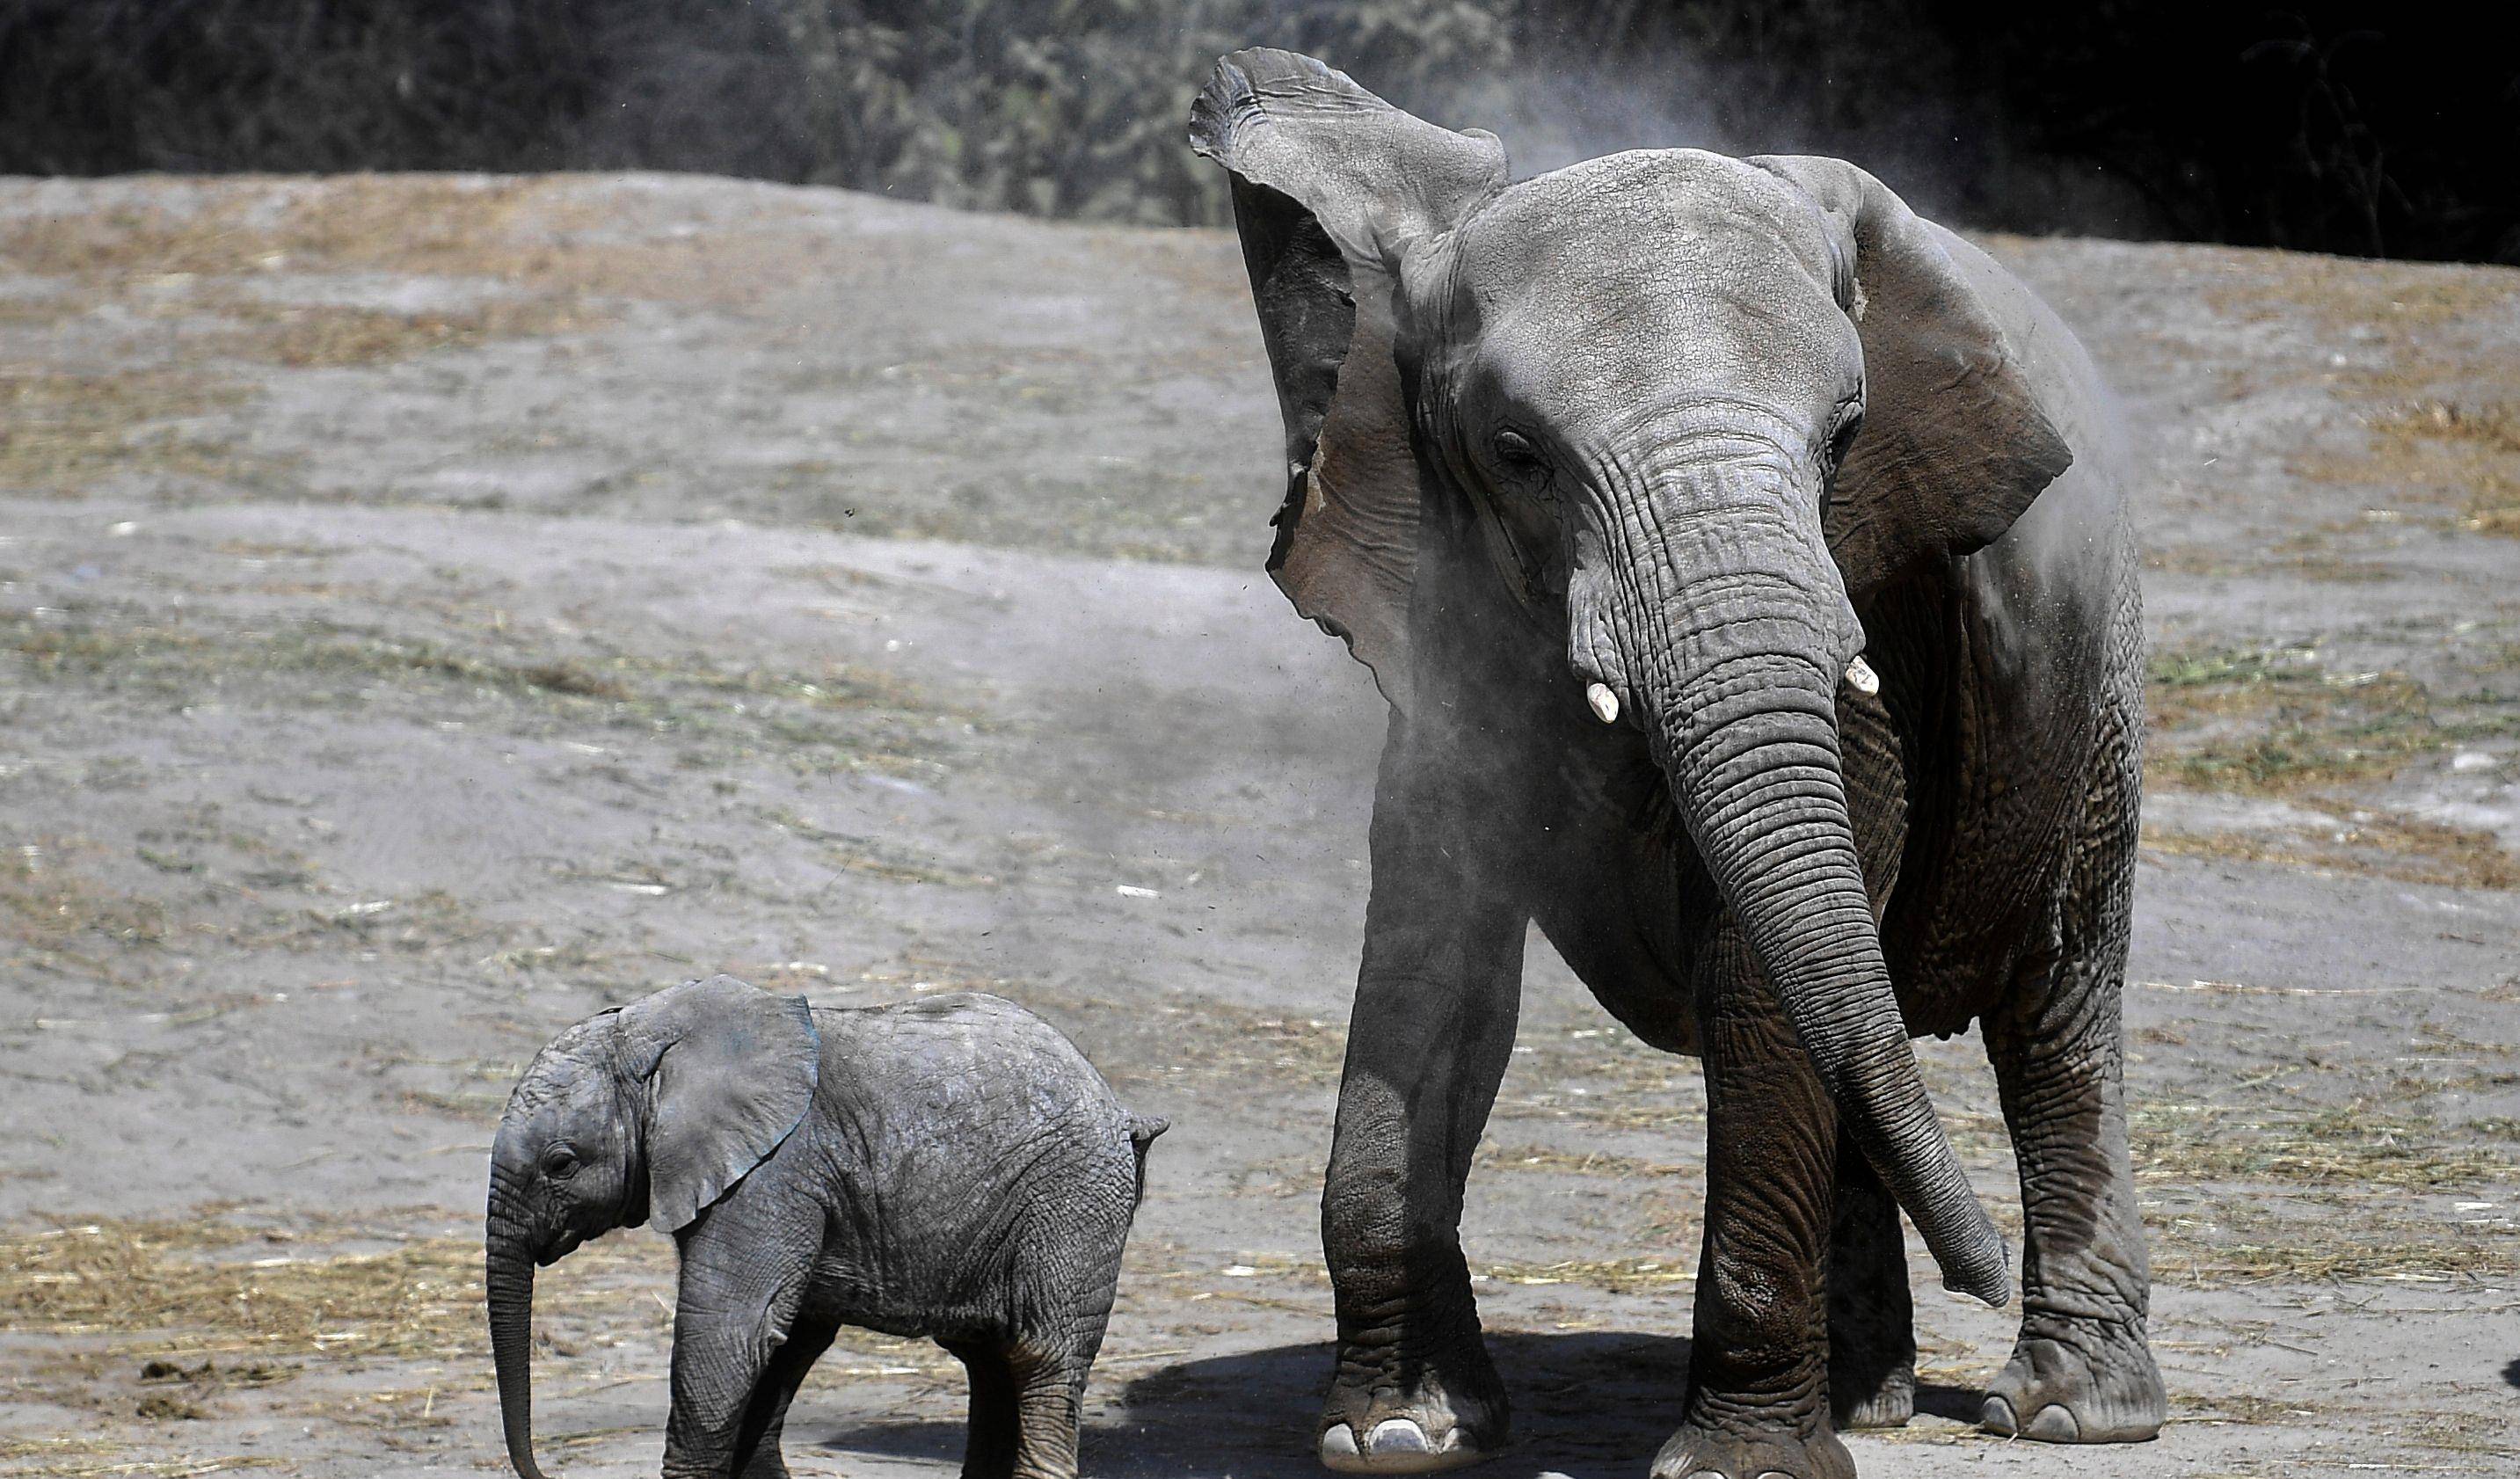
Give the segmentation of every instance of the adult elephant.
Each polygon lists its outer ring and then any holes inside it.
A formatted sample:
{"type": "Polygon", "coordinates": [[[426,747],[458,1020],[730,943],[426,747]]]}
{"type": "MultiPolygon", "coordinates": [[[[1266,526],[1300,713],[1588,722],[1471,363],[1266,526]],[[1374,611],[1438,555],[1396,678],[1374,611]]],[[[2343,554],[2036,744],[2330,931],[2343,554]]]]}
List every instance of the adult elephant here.
{"type": "Polygon", "coordinates": [[[1373,887],[1322,1214],[1340,1345],[1319,1449],[1333,1469],[1408,1473],[1476,1460],[1506,1441],[1507,1403],[1483,1344],[1457,1231],[1468,1167],[1511,1046],[1527,922],[1537,923],[1607,1008],[1649,1044],[1704,1057],[1709,1105],[1707,1204],[1685,1418],[1652,1468],[1666,1478],[1850,1475],[1837,1426],[1903,1423],[1912,1409],[1913,1348],[1898,1209],[1912,1217],[1952,1287],[1999,1305],[2008,1297],[2005,1246],[1974,1196],[1922,1086],[1909,1039],[1981,1023],[2020,1162],[2026,1223],[2021,1334],[1982,1410],[1992,1430],[2083,1443],[2150,1437],[2165,1409],[2146,1336],[2148,1275],[2127,1148],[2119,1007],[2140,783],[2140,619],[2120,452],[2098,379],[2068,330],[1997,264],[1840,160],[1627,152],[1512,184],[1497,139],[1423,123],[1308,57],[1254,50],[1225,58],[1192,110],[1192,146],[1225,166],[1286,428],[1290,480],[1269,567],[1295,604],[1368,663],[1392,710],[1371,829],[1373,887]]]}

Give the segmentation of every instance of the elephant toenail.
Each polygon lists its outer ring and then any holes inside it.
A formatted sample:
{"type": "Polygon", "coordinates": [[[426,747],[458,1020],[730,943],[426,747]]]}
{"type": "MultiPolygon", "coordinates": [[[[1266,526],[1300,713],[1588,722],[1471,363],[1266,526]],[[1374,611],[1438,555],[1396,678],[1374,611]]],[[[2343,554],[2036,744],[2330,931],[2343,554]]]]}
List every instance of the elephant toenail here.
{"type": "Polygon", "coordinates": [[[1352,1427],[1344,1422],[1331,1426],[1324,1432],[1320,1441],[1320,1458],[1326,1465],[1344,1471],[1353,1471],[1361,1468],[1359,1448],[1352,1427]]]}
{"type": "Polygon", "coordinates": [[[1366,1451],[1374,1457],[1429,1456],[1437,1452],[1437,1448],[1422,1427],[1412,1419],[1393,1417],[1376,1424],[1367,1436],[1366,1451]]]}
{"type": "Polygon", "coordinates": [[[2079,1423],[2070,1410],[2062,1405],[2049,1405],[2036,1413],[2025,1431],[2025,1436],[2047,1442],[2069,1443],[2079,1441],[2079,1423]]]}
{"type": "Polygon", "coordinates": [[[2018,1422],[2010,1405],[2004,1398],[1990,1395],[1982,1405],[1979,1426],[1991,1432],[2006,1436],[2018,1434],[2018,1422]]]}

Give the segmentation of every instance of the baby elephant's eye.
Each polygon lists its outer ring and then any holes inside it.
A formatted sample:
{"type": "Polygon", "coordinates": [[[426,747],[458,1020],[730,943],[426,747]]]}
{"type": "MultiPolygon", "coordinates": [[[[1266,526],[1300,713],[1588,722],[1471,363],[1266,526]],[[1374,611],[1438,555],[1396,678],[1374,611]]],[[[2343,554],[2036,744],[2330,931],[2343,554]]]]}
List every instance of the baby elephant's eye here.
{"type": "Polygon", "coordinates": [[[574,1174],[580,1163],[573,1149],[566,1145],[554,1145],[544,1153],[542,1164],[545,1175],[553,1179],[564,1179],[574,1174]]]}

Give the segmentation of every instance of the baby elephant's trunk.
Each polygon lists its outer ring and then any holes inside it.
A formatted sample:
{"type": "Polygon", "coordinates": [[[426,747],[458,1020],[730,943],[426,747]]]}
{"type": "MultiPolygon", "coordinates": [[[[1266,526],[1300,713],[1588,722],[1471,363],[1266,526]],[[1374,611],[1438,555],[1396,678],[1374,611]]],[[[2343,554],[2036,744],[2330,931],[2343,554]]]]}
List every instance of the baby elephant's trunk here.
{"type": "Polygon", "coordinates": [[[530,1347],[535,1267],[531,1242],[522,1223],[494,1201],[486,1238],[485,1284],[487,1309],[505,1438],[512,1464],[520,1479],[543,1479],[531,1453],[530,1347]]]}

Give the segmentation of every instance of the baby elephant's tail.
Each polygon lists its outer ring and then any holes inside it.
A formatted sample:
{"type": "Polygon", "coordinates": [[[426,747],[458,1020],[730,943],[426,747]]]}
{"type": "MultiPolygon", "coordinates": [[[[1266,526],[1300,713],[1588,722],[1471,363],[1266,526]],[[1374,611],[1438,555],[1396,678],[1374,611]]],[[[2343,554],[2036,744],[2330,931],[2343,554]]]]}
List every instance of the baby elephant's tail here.
{"type": "Polygon", "coordinates": [[[1143,1200],[1146,1185],[1146,1166],[1148,1149],[1152,1142],[1170,1128],[1169,1120],[1160,1116],[1150,1116],[1130,1112],[1127,1116],[1129,1133],[1136,1160],[1138,1200],[1143,1200]]]}

